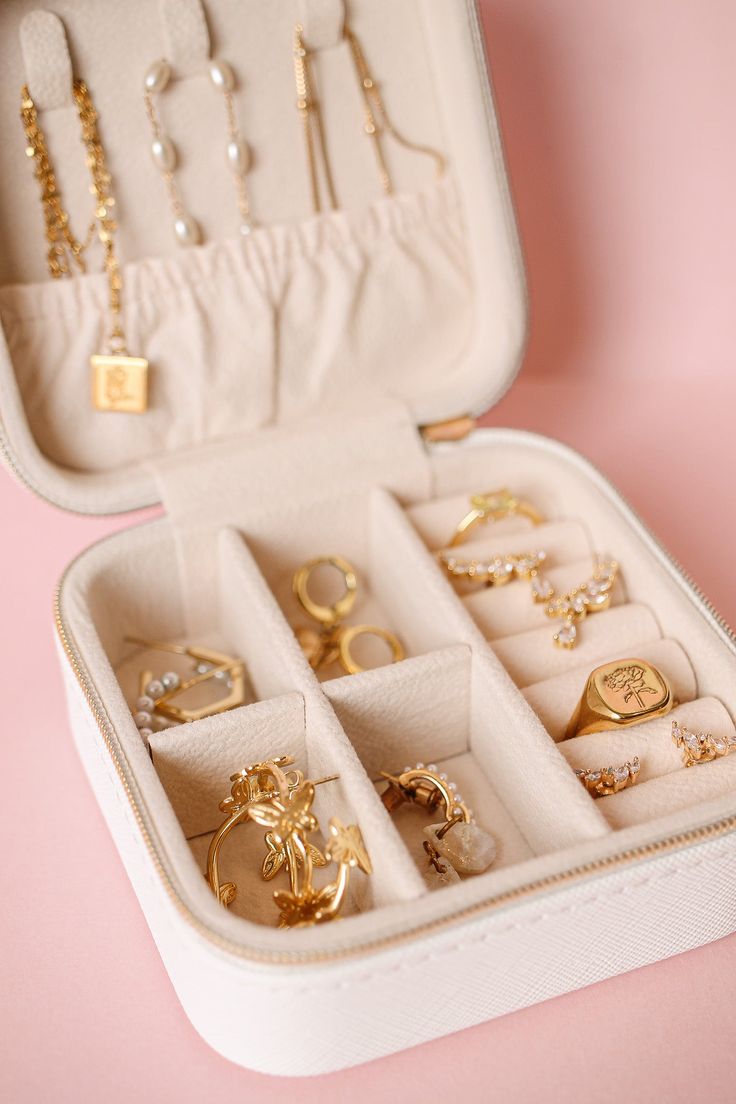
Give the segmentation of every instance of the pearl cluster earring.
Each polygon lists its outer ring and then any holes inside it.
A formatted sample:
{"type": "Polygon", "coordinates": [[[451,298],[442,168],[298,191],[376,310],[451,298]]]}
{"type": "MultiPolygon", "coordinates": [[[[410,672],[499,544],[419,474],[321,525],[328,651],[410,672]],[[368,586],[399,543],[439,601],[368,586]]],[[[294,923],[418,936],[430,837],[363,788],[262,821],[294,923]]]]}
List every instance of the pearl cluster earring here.
{"type": "MultiPolygon", "coordinates": [[[[168,87],[171,77],[171,65],[164,59],[159,59],[150,66],[144,77],[144,102],[152,133],[151,156],[165,184],[174,214],[174,231],[179,243],[184,246],[194,245],[202,240],[200,225],[184,207],[174,175],[178,160],[176,147],[162,127],[156,108],[155,98],[168,87]]],[[[246,181],[246,177],[251,165],[251,154],[248,146],[241,136],[234,105],[233,93],[235,79],[232,67],[224,60],[213,59],[208,64],[208,74],[213,87],[222,94],[226,113],[227,136],[226,157],[234,179],[241,234],[249,234],[253,227],[246,181]]]]}
{"type": "Polygon", "coordinates": [[[247,683],[245,667],[241,660],[207,648],[145,639],[127,635],[124,640],[148,650],[166,652],[189,658],[193,661],[191,673],[180,674],[173,670],[167,671],[159,677],[149,670],[141,670],[139,680],[139,695],[132,710],[134,722],[145,741],[159,728],[198,720],[227,711],[243,704],[251,689],[247,683]],[[218,683],[220,696],[213,700],[185,705],[184,694],[210,680],[218,683]]]}

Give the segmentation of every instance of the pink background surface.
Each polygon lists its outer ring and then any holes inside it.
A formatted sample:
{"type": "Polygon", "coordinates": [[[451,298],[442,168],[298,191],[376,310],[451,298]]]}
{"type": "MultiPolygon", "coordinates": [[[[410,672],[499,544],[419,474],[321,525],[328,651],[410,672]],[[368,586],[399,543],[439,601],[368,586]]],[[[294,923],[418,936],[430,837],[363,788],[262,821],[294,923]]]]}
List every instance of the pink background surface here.
{"type": "MultiPolygon", "coordinates": [[[[487,0],[482,7],[529,272],[534,325],[524,374],[487,422],[538,429],[581,448],[614,480],[733,625],[736,621],[732,476],[736,382],[733,378],[736,186],[732,109],[736,99],[736,9],[730,0],[644,0],[623,5],[612,0],[487,0]]],[[[55,582],[69,559],[92,540],[131,521],[69,519],[1,476],[0,481],[3,722],[3,903],[0,917],[4,980],[0,1040],[0,1094],[8,1101],[89,1101],[103,1089],[106,1101],[285,1100],[372,1100],[376,1098],[523,1101],[729,1101],[736,1098],[733,999],[736,937],[356,1070],[317,1080],[284,1083],[240,1070],[211,1052],[190,1027],[174,994],[71,745],[52,642],[51,600],[55,582]]]]}

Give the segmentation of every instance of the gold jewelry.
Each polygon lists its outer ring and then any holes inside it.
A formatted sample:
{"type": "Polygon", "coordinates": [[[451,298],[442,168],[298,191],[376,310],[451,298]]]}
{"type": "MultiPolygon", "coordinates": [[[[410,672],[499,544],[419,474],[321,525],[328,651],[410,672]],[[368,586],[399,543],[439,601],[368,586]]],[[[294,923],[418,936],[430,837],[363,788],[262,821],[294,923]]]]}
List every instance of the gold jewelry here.
{"type": "Polygon", "coordinates": [[[334,919],[338,914],[346,896],[351,870],[357,867],[369,875],[373,870],[358,825],[343,826],[335,817],[329,822],[329,837],[322,853],[307,837],[320,830],[317,819],[311,811],[316,785],[335,780],[336,776],[306,782],[301,771],[284,772],[283,768],[292,764],[293,758],[286,756],[266,762],[254,764],[231,776],[231,794],[220,803],[219,809],[227,814],[226,819],[213,836],[209,846],[205,878],[221,904],[227,908],[235,898],[238,889],[233,882],[220,882],[219,857],[223,842],[237,824],[249,819],[268,829],[265,838],[267,850],[262,869],[263,878],[270,881],[283,867],[289,875],[290,891],[275,891],[274,900],[280,911],[279,928],[306,926],[334,919]],[[313,867],[326,867],[330,861],[337,865],[337,875],[334,881],[318,889],[313,885],[313,867]]]}
{"type": "Polygon", "coordinates": [[[610,766],[597,769],[576,769],[575,773],[590,794],[595,798],[611,795],[635,784],[638,778],[641,765],[638,756],[615,768],[610,766]]]}
{"type": "MultiPolygon", "coordinates": [[[[108,308],[110,317],[109,352],[91,356],[93,406],[99,411],[142,413],[147,409],[148,362],[145,358],[130,356],[127,351],[121,311],[122,275],[115,247],[116,221],[113,216],[115,199],[111,192],[111,181],[97,125],[98,116],[85,83],[77,78],[73,84],[73,96],[77,107],[91,180],[90,190],[94,198],[95,218],[90,230],[95,228],[104,252],[104,262],[108,285],[108,308]]],[[[90,232],[84,242],[79,242],[69,229],[69,217],[62,205],[46,142],[28,86],[23,86],[21,93],[21,117],[27,141],[26,154],[35,161],[35,173],[40,185],[49,250],[47,255],[50,274],[55,278],[71,273],[70,260],[84,273],[83,253],[93,238],[90,232]]]]}
{"type": "Polygon", "coordinates": [[[397,776],[384,772],[380,774],[390,783],[380,797],[384,805],[390,813],[407,801],[432,811],[439,806],[443,807],[444,821],[424,827],[425,840],[423,846],[429,860],[431,880],[438,885],[448,885],[459,881],[459,874],[480,874],[491,866],[496,856],[496,843],[492,836],[475,823],[472,812],[457,791],[456,785],[433,763],[427,767],[420,763],[413,767],[407,767],[397,776]]]}
{"type": "MultiPolygon", "coordinates": [[[[338,204],[327,151],[321,108],[314,95],[311,68],[311,55],[304,42],[304,28],[297,23],[294,32],[293,54],[298,113],[302,122],[314,212],[319,212],[323,209],[317,160],[321,160],[328,208],[337,209],[338,204]]],[[[435,163],[437,176],[442,176],[446,167],[445,156],[431,147],[411,142],[398,132],[389,118],[378,87],[369,70],[360,44],[355,34],[346,28],[344,32],[345,39],[349,47],[363,102],[363,130],[373,143],[380,186],[385,195],[393,194],[394,190],[382,143],[384,137],[389,136],[406,149],[430,157],[435,163]]]]}
{"type": "Polygon", "coordinates": [[[726,756],[736,747],[736,733],[730,734],[728,738],[716,737],[710,733],[702,732],[696,732],[673,720],[672,725],[672,738],[676,746],[682,750],[684,765],[688,767],[726,756]]]}
{"type": "Polygon", "coordinates": [[[470,531],[480,524],[497,521],[510,516],[523,516],[529,519],[533,525],[540,525],[545,519],[529,502],[523,501],[506,489],[471,496],[470,501],[472,508],[460,521],[448,543],[448,547],[454,547],[463,542],[470,531]]]}
{"type": "Polygon", "coordinates": [[[64,209],[55,174],[51,163],[45,138],[38,119],[38,114],[28,86],[24,85],[21,90],[21,119],[26,140],[26,156],[34,161],[34,174],[39,183],[48,245],[47,254],[47,264],[51,277],[56,279],[71,274],[74,265],[82,273],[86,272],[84,254],[94,238],[97,223],[96,214],[92,215],[85,238],[82,242],[75,237],[71,229],[68,213],[64,209]]]}
{"type": "Polygon", "coordinates": [[[552,599],[547,606],[545,612],[549,618],[565,618],[565,623],[553,636],[554,643],[560,647],[571,649],[576,646],[578,634],[577,623],[583,620],[588,614],[603,611],[609,607],[611,599],[611,592],[617,577],[619,568],[615,561],[598,562],[593,574],[585,583],[561,596],[552,599]]]}
{"type": "Polygon", "coordinates": [[[150,670],[141,671],[139,682],[139,693],[133,718],[142,736],[146,739],[152,735],[154,721],[162,722],[162,727],[166,727],[166,722],[183,723],[200,720],[206,717],[220,714],[243,704],[246,698],[246,682],[245,667],[242,661],[209,648],[193,647],[126,636],[125,641],[153,651],[161,651],[192,658],[195,662],[193,676],[183,679],[176,671],[167,671],[157,679],[150,670]],[[187,692],[211,679],[216,680],[224,685],[226,693],[216,701],[194,709],[175,704],[187,692]]]}
{"type": "MultiPolygon", "coordinates": [[[[199,224],[184,208],[174,174],[178,160],[176,148],[161,126],[154,97],[166,88],[171,78],[171,66],[164,58],[150,65],[144,77],[144,103],[152,134],[151,152],[154,163],[164,182],[174,215],[174,231],[179,244],[185,246],[197,244],[202,236],[199,224]]],[[[226,153],[235,186],[241,234],[248,235],[253,227],[246,181],[246,175],[251,165],[251,153],[240,133],[233,97],[235,78],[232,68],[224,59],[209,60],[207,70],[212,86],[222,94],[226,112],[227,140],[226,153]]]]}
{"type": "Polygon", "coordinates": [[[482,582],[487,586],[502,586],[515,579],[539,581],[541,589],[550,597],[554,592],[550,584],[539,574],[540,568],[546,559],[546,553],[543,549],[529,552],[517,553],[480,559],[460,559],[450,553],[444,552],[439,553],[439,561],[450,576],[482,582]]]}
{"type": "Polygon", "coordinates": [[[340,623],[350,614],[354,604],[358,585],[356,572],[350,563],[341,556],[319,556],[299,567],[292,580],[293,592],[306,613],[320,625],[319,629],[303,626],[296,629],[296,636],[312,668],[316,670],[338,661],[347,674],[356,674],[365,670],[353,656],[352,647],[359,637],[368,635],[377,637],[386,642],[391,652],[391,663],[405,659],[404,648],[394,633],[379,626],[364,624],[345,626],[340,623]],[[312,572],[318,567],[324,565],[331,566],[342,574],[345,588],[343,595],[332,605],[323,605],[314,601],[309,594],[308,587],[312,572]]]}
{"type": "Polygon", "coordinates": [[[668,714],[676,704],[668,680],[659,670],[645,660],[634,658],[627,658],[606,663],[594,669],[588,678],[583,693],[567,727],[565,739],[638,724],[668,714]]]}

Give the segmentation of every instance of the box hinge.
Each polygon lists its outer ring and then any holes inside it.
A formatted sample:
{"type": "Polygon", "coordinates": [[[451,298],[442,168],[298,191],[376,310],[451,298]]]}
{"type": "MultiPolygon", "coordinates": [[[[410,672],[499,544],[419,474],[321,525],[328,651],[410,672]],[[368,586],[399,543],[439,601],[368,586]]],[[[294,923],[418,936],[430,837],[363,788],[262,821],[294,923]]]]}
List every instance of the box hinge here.
{"type": "Polygon", "coordinates": [[[441,442],[458,441],[468,436],[477,426],[476,418],[468,414],[442,421],[419,427],[424,439],[431,442],[441,442]]]}

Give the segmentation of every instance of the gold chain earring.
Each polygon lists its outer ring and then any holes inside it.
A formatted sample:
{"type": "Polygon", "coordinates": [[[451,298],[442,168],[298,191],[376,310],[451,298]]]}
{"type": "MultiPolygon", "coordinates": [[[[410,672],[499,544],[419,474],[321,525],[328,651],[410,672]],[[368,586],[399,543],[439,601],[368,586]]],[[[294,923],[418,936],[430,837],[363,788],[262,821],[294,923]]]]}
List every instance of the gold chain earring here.
{"type": "MultiPolygon", "coordinates": [[[[171,65],[164,59],[160,59],[150,66],[144,77],[144,102],[152,135],[151,150],[152,158],[165,184],[174,215],[174,231],[179,244],[186,246],[197,244],[202,238],[200,225],[185,209],[174,175],[178,159],[175,145],[162,128],[156,108],[155,97],[166,89],[171,79],[171,65]]],[[[251,165],[250,150],[241,135],[236,113],[233,95],[235,79],[232,67],[224,60],[216,59],[209,62],[207,70],[211,85],[222,94],[226,115],[227,139],[226,151],[227,163],[233,175],[241,234],[248,235],[253,227],[246,177],[251,165]]]]}
{"type": "Polygon", "coordinates": [[[108,286],[108,308],[110,319],[108,352],[91,356],[93,404],[96,410],[129,413],[142,413],[147,409],[148,360],[128,354],[122,319],[121,299],[123,283],[115,242],[117,223],[114,217],[115,199],[112,193],[111,180],[97,124],[98,116],[85,82],[77,79],[73,84],[73,95],[79,118],[87,164],[91,177],[90,189],[95,205],[94,217],[84,241],[77,239],[71,231],[68,212],[64,209],[44,133],[39,123],[37,110],[27,85],[21,88],[21,118],[26,140],[26,155],[34,161],[35,175],[40,187],[48,245],[47,258],[50,275],[54,278],[70,275],[73,264],[82,272],[86,271],[84,253],[91,243],[95,229],[103,250],[108,286]]]}
{"type": "MultiPolygon", "coordinates": [[[[297,110],[302,122],[314,212],[320,212],[323,208],[320,192],[318,161],[321,158],[328,208],[335,209],[339,206],[337,199],[327,151],[321,108],[315,96],[311,68],[311,55],[305,43],[303,25],[297,24],[294,31],[293,49],[295,82],[297,95],[297,110]]],[[[373,143],[380,187],[386,196],[394,193],[394,187],[386,159],[383,142],[386,135],[408,150],[431,158],[435,164],[437,177],[442,176],[446,167],[446,160],[443,154],[431,147],[412,142],[401,134],[390,120],[378,86],[370,72],[361,46],[354,32],[346,28],[343,35],[349,47],[363,102],[363,131],[373,143]]]]}

